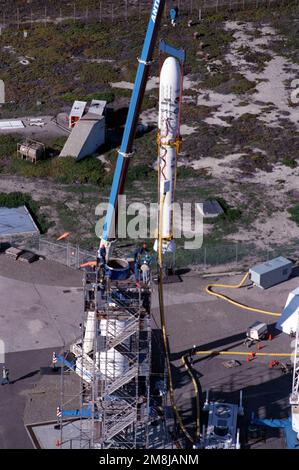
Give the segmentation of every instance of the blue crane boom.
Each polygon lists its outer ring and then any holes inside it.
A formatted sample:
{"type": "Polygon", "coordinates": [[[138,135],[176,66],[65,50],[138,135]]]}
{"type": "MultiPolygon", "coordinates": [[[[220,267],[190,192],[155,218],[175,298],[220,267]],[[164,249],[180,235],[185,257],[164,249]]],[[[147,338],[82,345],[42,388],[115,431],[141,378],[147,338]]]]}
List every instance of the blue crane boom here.
{"type": "Polygon", "coordinates": [[[131,99],[126,123],[122,141],[118,156],[111,189],[108,208],[103,229],[102,242],[107,245],[109,241],[115,238],[115,226],[117,218],[118,204],[118,199],[119,195],[123,194],[126,177],[129,165],[130,157],[133,153],[133,144],[143,99],[149,74],[149,70],[153,57],[153,53],[165,5],[165,0],[154,0],[143,48],[138,68],[131,99]]]}

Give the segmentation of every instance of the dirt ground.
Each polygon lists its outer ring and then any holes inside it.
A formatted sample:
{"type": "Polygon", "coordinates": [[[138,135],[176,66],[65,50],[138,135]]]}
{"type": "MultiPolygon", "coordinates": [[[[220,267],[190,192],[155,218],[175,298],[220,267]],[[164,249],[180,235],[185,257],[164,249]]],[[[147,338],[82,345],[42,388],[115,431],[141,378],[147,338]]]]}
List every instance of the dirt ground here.
{"type": "MultiPolygon", "coordinates": [[[[238,220],[226,220],[219,224],[205,226],[206,242],[218,244],[229,242],[254,243],[258,249],[268,248],[270,244],[284,247],[289,244],[298,244],[299,227],[290,217],[288,209],[299,203],[297,158],[299,149],[298,129],[299,125],[298,104],[292,102],[293,83],[298,75],[299,61],[296,49],[296,22],[298,18],[298,7],[285,7],[285,9],[232,14],[231,18],[222,16],[187,27],[184,18],[175,31],[167,23],[163,24],[163,33],[178,45],[181,41],[188,47],[182,119],[183,148],[178,163],[180,172],[177,181],[177,201],[199,203],[208,198],[221,198],[240,213],[238,220]]],[[[41,209],[55,225],[49,231],[48,236],[54,238],[63,231],[71,231],[71,242],[83,244],[84,248],[93,249],[98,245],[94,235],[95,218],[94,211],[97,204],[106,200],[109,188],[87,188],[83,185],[72,188],[54,183],[49,180],[31,180],[3,174],[0,178],[0,190],[4,192],[18,190],[32,194],[41,204],[41,209]]],[[[81,80],[80,93],[98,90],[115,94],[116,102],[129,99],[135,74],[127,67],[143,40],[143,24],[134,37],[127,31],[128,25],[120,25],[126,32],[128,42],[133,48],[116,57],[117,41],[100,56],[94,50],[98,40],[106,44],[107,26],[88,25],[95,37],[87,38],[83,26],[75,25],[59,30],[61,35],[69,41],[69,35],[75,27],[83,50],[81,54],[74,55],[79,46],[67,43],[72,50],[72,65],[84,63],[84,68],[79,68],[76,77],[81,80]],[[94,82],[93,90],[89,89],[84,81],[99,69],[88,70],[94,59],[105,72],[105,83],[94,82]]],[[[144,110],[141,115],[141,122],[155,129],[136,140],[136,154],[132,162],[133,175],[126,189],[129,202],[147,200],[155,203],[157,196],[155,179],[156,153],[157,95],[158,91],[157,66],[155,62],[148,84],[144,110]]],[[[17,37],[10,35],[6,45],[2,37],[2,53],[14,61],[24,48],[17,37]]],[[[112,177],[116,154],[115,141],[111,149],[99,156],[108,173],[112,177]]],[[[51,54],[47,59],[52,67],[56,59],[54,54],[58,43],[51,43],[51,54]]],[[[64,85],[61,93],[56,93],[60,100],[70,99],[69,92],[64,85]]],[[[34,30],[27,44],[35,45],[34,30]]],[[[79,88],[75,88],[70,97],[78,96],[79,88]]],[[[24,86],[30,86],[30,80],[25,75],[24,86]]],[[[59,66],[66,71],[64,62],[59,60],[59,66]]],[[[29,68],[34,66],[36,74],[39,69],[33,61],[29,68]]],[[[44,60],[37,53],[37,60],[44,60]]],[[[41,80],[39,84],[45,93],[41,80]]]]}

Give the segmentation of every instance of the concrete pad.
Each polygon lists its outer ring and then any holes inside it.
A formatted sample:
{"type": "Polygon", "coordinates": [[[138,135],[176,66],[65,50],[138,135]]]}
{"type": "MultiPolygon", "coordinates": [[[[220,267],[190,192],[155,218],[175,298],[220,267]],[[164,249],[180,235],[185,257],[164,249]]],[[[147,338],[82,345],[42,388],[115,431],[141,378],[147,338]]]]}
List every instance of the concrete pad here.
{"type": "Polygon", "coordinates": [[[83,303],[83,297],[81,289],[66,289],[60,283],[61,275],[65,277],[64,284],[68,284],[66,275],[70,276],[71,283],[78,286],[83,273],[74,271],[58,264],[41,261],[31,264],[19,263],[4,256],[0,256],[0,324],[1,338],[4,342],[6,353],[21,351],[60,347],[72,343],[80,336],[81,332],[79,325],[82,321],[83,303]],[[7,269],[7,277],[5,276],[4,265],[7,269]],[[54,277],[49,277],[51,272],[54,277]],[[48,283],[57,285],[46,285],[48,283]],[[12,277],[15,272],[16,276],[12,277]]]}
{"type": "MultiPolygon", "coordinates": [[[[199,350],[225,350],[246,352],[257,351],[256,346],[248,349],[243,344],[247,327],[255,321],[262,321],[267,323],[273,336],[273,341],[264,341],[261,352],[270,353],[292,353],[291,340],[288,336],[279,332],[275,326],[278,317],[265,315],[243,310],[222,300],[207,294],[204,290],[209,283],[238,284],[243,275],[228,278],[216,276],[207,280],[197,273],[191,272],[183,277],[183,282],[175,285],[169,284],[164,286],[164,296],[167,331],[170,347],[177,406],[191,435],[195,433],[195,394],[190,377],[180,360],[181,356],[189,352],[194,346],[199,350]]],[[[240,389],[244,394],[245,422],[248,423],[252,410],[261,418],[285,418],[290,411],[289,396],[291,388],[291,374],[283,375],[279,368],[269,369],[270,357],[258,357],[249,363],[245,361],[247,356],[220,356],[216,357],[194,356],[193,366],[200,385],[200,395],[203,402],[207,388],[212,392],[211,399],[223,399],[227,402],[238,403],[240,389]],[[241,367],[228,369],[222,364],[225,359],[238,359],[241,363],[241,367]]],[[[299,278],[293,278],[266,291],[256,288],[226,289],[222,288],[214,289],[247,305],[277,313],[282,311],[289,292],[298,286],[299,278]]],[[[283,434],[279,430],[269,431],[266,442],[250,443],[251,448],[284,448],[283,434]]],[[[156,285],[154,291],[152,301],[153,333],[161,328],[156,285]]],[[[163,345],[155,343],[153,355],[163,355],[163,345]]],[[[284,362],[290,362],[290,358],[277,358],[284,362]]],[[[203,413],[202,422],[206,419],[203,413]]]]}

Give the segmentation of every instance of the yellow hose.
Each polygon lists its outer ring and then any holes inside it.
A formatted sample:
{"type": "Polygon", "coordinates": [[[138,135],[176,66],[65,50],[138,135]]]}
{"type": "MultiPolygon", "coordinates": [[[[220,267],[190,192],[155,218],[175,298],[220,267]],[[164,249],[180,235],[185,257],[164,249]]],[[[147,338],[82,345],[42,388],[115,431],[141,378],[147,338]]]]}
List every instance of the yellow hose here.
{"type": "MultiPolygon", "coordinates": [[[[198,355],[225,355],[232,356],[236,355],[243,356],[247,356],[251,355],[251,352],[233,351],[226,351],[208,350],[206,350],[201,351],[197,351],[193,354],[198,355]]],[[[254,356],[267,357],[291,357],[294,355],[291,353],[266,353],[256,352],[258,353],[254,353],[253,352],[254,356]]]]}
{"type": "Polygon", "coordinates": [[[219,288],[217,287],[224,288],[237,289],[242,287],[245,283],[249,275],[249,271],[243,278],[240,283],[236,285],[218,284],[209,284],[206,288],[206,292],[210,295],[217,297],[226,301],[233,305],[234,305],[245,310],[252,311],[254,312],[278,317],[281,316],[281,313],[278,313],[260,309],[247,306],[239,302],[238,302],[223,294],[217,293],[212,290],[214,288],[219,288]]]}
{"type": "Polygon", "coordinates": [[[181,361],[191,378],[193,385],[195,393],[196,399],[196,409],[197,413],[196,422],[196,439],[197,441],[200,437],[200,408],[199,391],[197,382],[191,368],[186,360],[187,355],[185,355],[181,357],[181,361]]]}

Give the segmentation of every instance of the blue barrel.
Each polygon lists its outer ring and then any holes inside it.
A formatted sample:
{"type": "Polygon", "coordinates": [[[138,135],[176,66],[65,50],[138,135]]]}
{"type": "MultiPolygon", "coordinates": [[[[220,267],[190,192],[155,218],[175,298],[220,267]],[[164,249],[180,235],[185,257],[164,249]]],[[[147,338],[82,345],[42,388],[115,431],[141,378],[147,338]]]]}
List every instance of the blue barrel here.
{"type": "Polygon", "coordinates": [[[107,276],[112,280],[125,280],[129,278],[130,274],[130,268],[129,264],[126,260],[122,259],[120,259],[114,258],[116,259],[110,259],[106,265],[105,267],[106,273],[107,276]]]}

